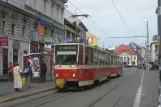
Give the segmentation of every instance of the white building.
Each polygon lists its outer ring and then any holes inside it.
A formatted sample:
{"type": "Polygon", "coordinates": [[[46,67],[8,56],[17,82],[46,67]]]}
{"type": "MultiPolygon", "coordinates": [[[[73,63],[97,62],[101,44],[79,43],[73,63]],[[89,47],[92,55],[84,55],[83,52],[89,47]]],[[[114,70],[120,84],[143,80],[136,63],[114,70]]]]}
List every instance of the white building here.
{"type": "Polygon", "coordinates": [[[122,57],[123,61],[125,65],[133,66],[137,66],[138,62],[137,64],[138,60],[137,62],[138,58],[136,52],[133,52],[135,51],[131,49],[129,45],[123,45],[123,44],[119,46],[115,49],[115,53],[121,57],[122,57]]]}
{"type": "Polygon", "coordinates": [[[159,49],[158,40],[159,42],[159,36],[155,35],[154,37],[153,35],[153,41],[150,46],[150,61],[155,63],[156,65],[158,61],[159,49]]]}

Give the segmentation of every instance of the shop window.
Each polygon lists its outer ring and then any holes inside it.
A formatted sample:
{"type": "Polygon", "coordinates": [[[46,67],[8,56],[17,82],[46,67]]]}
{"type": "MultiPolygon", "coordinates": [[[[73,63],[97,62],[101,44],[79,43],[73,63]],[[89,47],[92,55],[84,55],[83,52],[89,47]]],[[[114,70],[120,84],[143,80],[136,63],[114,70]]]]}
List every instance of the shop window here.
{"type": "Polygon", "coordinates": [[[89,47],[86,47],[85,50],[85,64],[88,65],[92,65],[93,63],[93,49],[89,47]]]}
{"type": "Polygon", "coordinates": [[[79,55],[78,64],[81,65],[83,60],[83,46],[81,45],[79,45],[79,55]]]}

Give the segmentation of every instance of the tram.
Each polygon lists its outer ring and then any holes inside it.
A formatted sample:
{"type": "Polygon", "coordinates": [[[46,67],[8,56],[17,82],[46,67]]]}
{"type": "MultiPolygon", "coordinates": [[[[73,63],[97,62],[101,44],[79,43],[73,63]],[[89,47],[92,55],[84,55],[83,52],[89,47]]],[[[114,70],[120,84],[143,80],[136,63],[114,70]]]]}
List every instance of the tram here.
{"type": "Polygon", "coordinates": [[[72,87],[84,87],[92,85],[108,79],[112,76],[114,76],[121,75],[123,72],[121,63],[119,63],[119,57],[115,54],[108,51],[106,51],[97,47],[92,47],[84,44],[76,43],[62,43],[60,44],[55,44],[54,47],[54,51],[55,55],[54,60],[54,73],[53,73],[55,80],[56,88],[60,89],[72,87]]]}

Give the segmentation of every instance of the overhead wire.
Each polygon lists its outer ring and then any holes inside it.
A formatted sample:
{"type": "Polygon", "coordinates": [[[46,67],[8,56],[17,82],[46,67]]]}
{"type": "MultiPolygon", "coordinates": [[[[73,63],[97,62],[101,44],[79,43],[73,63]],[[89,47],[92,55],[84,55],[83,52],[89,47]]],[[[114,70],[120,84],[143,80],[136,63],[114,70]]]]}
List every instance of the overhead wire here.
{"type": "Polygon", "coordinates": [[[133,34],[128,26],[125,21],[117,7],[113,0],[110,0],[114,6],[118,13],[123,22],[131,35],[133,36],[133,34]]]}
{"type": "MultiPolygon", "coordinates": [[[[89,17],[87,18],[101,30],[108,35],[111,35],[109,33],[102,28],[95,22],[89,17]]],[[[68,1],[71,5],[72,5],[83,14],[84,14],[79,8],[75,6],[72,2],[68,1]]]]}

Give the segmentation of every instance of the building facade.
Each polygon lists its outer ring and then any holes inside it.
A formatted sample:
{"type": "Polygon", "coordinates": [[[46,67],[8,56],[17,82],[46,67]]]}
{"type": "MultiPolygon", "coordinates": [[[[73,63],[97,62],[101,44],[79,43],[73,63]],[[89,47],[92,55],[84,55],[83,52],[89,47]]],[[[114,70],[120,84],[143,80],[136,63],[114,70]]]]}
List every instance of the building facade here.
{"type": "Polygon", "coordinates": [[[44,38],[47,37],[51,37],[52,39],[52,44],[61,42],[63,37],[64,37],[64,4],[68,1],[66,0],[14,0],[0,0],[0,38],[7,37],[8,44],[4,46],[0,42],[0,75],[2,75],[7,74],[8,70],[8,66],[10,62],[11,63],[15,64],[15,62],[19,62],[21,67],[23,68],[24,61],[23,58],[23,54],[36,53],[40,53],[44,51],[44,38]]]}
{"type": "Polygon", "coordinates": [[[153,40],[150,46],[150,62],[152,62],[156,65],[158,65],[158,61],[159,51],[159,45],[160,37],[156,35],[154,35],[153,38],[153,40]]]}
{"type": "Polygon", "coordinates": [[[88,30],[84,24],[83,25],[83,21],[82,23],[78,18],[79,17],[72,17],[74,14],[69,11],[66,9],[65,10],[64,16],[65,18],[68,22],[68,25],[70,23],[73,27],[74,25],[74,29],[69,32],[71,30],[66,28],[68,27],[65,28],[67,29],[65,33],[66,36],[64,37],[68,39],[70,36],[71,40],[72,38],[76,38],[77,41],[82,43],[86,44],[86,33],[88,30]]]}
{"type": "Polygon", "coordinates": [[[121,57],[122,57],[124,65],[125,64],[126,65],[133,66],[137,66],[137,61],[138,63],[137,58],[138,60],[137,55],[135,51],[131,49],[129,45],[122,45],[124,44],[121,45],[117,47],[116,48],[114,52],[121,57]]]}

